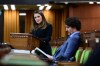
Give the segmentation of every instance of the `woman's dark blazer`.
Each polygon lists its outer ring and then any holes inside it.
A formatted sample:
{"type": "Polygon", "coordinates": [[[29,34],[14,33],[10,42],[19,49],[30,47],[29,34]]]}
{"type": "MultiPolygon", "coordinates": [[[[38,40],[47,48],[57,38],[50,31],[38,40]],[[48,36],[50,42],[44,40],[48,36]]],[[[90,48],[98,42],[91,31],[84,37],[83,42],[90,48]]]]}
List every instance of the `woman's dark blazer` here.
{"type": "Polygon", "coordinates": [[[47,27],[44,29],[39,28],[36,30],[32,30],[31,34],[36,37],[40,39],[41,40],[40,43],[40,47],[38,47],[46,53],[51,55],[51,47],[49,43],[50,39],[51,41],[52,31],[52,25],[48,23],[47,22],[47,27]]]}

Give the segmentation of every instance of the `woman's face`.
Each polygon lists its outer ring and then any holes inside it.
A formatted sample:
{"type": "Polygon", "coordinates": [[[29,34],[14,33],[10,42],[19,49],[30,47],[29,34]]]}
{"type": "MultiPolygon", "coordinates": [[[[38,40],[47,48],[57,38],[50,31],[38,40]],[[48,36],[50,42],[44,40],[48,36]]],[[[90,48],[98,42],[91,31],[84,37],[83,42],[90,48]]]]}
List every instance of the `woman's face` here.
{"type": "Polygon", "coordinates": [[[37,24],[40,24],[42,21],[42,16],[40,14],[36,13],[34,14],[34,18],[37,24]]]}

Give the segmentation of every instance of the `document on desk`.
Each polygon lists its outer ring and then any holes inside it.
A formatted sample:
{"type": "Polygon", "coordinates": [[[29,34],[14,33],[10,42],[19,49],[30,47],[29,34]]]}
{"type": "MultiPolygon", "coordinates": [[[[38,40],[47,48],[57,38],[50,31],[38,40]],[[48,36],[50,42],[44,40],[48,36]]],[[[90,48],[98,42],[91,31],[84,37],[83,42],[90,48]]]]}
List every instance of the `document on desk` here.
{"type": "Polygon", "coordinates": [[[19,53],[30,54],[30,50],[26,50],[16,49],[11,49],[11,53],[19,53]]]}

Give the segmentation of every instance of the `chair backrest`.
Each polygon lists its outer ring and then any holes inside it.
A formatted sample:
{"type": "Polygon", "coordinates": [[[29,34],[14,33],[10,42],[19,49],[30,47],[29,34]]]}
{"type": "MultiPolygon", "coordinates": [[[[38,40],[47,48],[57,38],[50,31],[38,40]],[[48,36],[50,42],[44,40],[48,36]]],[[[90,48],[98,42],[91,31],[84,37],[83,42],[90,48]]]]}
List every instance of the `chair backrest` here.
{"type": "Polygon", "coordinates": [[[57,48],[56,46],[52,46],[52,54],[53,56],[57,48]]]}
{"type": "Polygon", "coordinates": [[[80,60],[80,64],[84,64],[88,59],[91,53],[92,49],[91,47],[86,47],[86,48],[82,53],[81,59],[80,60]]]}
{"type": "Polygon", "coordinates": [[[92,50],[92,47],[87,47],[84,49],[88,50],[92,50]]]}
{"type": "Polygon", "coordinates": [[[83,50],[80,60],[80,64],[82,64],[84,57],[86,50],[83,50]]]}
{"type": "Polygon", "coordinates": [[[76,53],[76,55],[75,53],[76,62],[79,62],[83,51],[83,49],[84,48],[80,47],[79,48],[76,53]]]}
{"type": "Polygon", "coordinates": [[[86,62],[88,59],[90,55],[91,51],[92,50],[86,50],[83,61],[83,64],[86,63],[86,62]]]}

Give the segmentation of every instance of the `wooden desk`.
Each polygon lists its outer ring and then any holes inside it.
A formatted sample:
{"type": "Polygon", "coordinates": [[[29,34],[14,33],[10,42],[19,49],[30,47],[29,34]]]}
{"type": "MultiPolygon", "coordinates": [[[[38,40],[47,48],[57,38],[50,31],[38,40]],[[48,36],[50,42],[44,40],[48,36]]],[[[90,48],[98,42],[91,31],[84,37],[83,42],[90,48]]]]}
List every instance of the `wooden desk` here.
{"type": "Polygon", "coordinates": [[[48,66],[47,63],[41,60],[36,56],[32,54],[28,54],[18,53],[11,53],[5,56],[1,59],[1,64],[4,65],[9,66],[11,65],[16,66],[14,65],[19,66],[48,66]]]}
{"type": "Polygon", "coordinates": [[[57,66],[81,66],[80,63],[76,62],[59,62],[58,61],[57,66]]]}
{"type": "Polygon", "coordinates": [[[19,49],[30,50],[34,49],[35,47],[39,47],[40,40],[37,38],[32,36],[31,34],[27,33],[10,33],[10,43],[15,49],[19,49]]]}

